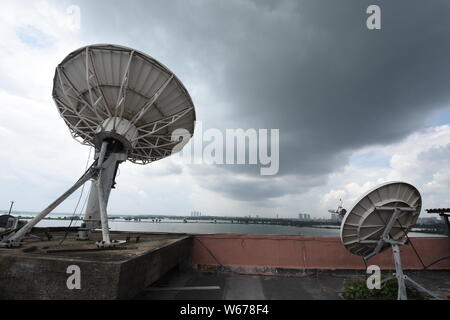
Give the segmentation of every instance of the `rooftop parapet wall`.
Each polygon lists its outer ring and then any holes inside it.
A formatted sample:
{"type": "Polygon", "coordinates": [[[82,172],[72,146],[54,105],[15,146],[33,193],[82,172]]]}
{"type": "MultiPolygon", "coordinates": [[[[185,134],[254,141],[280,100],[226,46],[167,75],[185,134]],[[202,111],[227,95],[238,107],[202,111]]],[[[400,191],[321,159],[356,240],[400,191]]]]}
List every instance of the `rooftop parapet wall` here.
{"type": "MultiPolygon", "coordinates": [[[[212,235],[196,235],[192,243],[191,262],[194,266],[204,270],[206,266],[238,268],[247,272],[253,270],[257,272],[267,270],[267,273],[272,273],[274,269],[314,270],[365,270],[366,266],[361,256],[354,255],[347,251],[338,237],[275,236],[263,235],[218,234],[212,235]]],[[[410,238],[424,264],[428,265],[443,257],[450,256],[450,240],[446,237],[439,238],[433,237],[424,238],[410,238]]],[[[415,270],[420,270],[424,268],[410,244],[401,246],[402,264],[404,269],[415,270]]],[[[368,265],[378,265],[382,269],[395,269],[390,248],[368,261],[368,265]]],[[[428,268],[431,270],[450,270],[450,259],[445,259],[428,268]]]]}

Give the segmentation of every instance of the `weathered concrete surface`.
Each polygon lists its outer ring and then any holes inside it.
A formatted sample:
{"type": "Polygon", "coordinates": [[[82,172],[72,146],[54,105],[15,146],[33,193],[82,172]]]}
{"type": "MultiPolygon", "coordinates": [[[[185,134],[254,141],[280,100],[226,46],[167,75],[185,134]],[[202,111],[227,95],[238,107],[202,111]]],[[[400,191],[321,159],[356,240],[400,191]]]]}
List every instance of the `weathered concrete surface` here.
{"type": "Polygon", "coordinates": [[[38,239],[28,239],[21,248],[0,248],[0,299],[127,299],[132,298],[139,292],[176,266],[187,263],[190,251],[190,236],[179,234],[168,234],[115,232],[111,233],[112,239],[123,240],[130,236],[130,241],[117,250],[89,250],[95,247],[94,242],[100,238],[101,234],[95,233],[92,240],[88,242],[75,241],[75,234],[70,234],[66,241],[61,246],[57,245],[64,234],[60,232],[52,233],[55,238],[50,241],[42,241],[38,239]],[[80,267],[81,273],[81,289],[68,290],[66,282],[69,276],[66,269],[71,265],[76,265],[80,267]],[[135,241],[137,236],[141,237],[139,243],[135,241]]]}
{"type": "MultiPolygon", "coordinates": [[[[181,272],[173,270],[138,295],[135,299],[150,300],[227,300],[231,299],[238,300],[256,299],[267,300],[338,300],[342,299],[343,282],[347,279],[364,279],[366,274],[362,271],[336,270],[321,270],[307,271],[297,276],[251,275],[243,275],[235,273],[199,272],[187,270],[181,272]]],[[[450,299],[450,271],[438,270],[430,271],[409,271],[407,275],[443,299],[450,299]]]]}
{"type": "MultiPolygon", "coordinates": [[[[366,268],[362,257],[354,255],[348,252],[337,237],[274,236],[266,235],[218,234],[212,235],[196,235],[192,242],[191,263],[200,270],[214,269],[218,268],[230,271],[249,274],[271,274],[300,272],[304,270],[362,270],[366,268]]],[[[413,244],[426,266],[440,258],[450,256],[450,241],[447,237],[438,238],[410,238],[413,244]]],[[[401,246],[402,264],[405,270],[421,270],[423,266],[410,245],[401,246]]],[[[377,264],[382,270],[394,269],[392,254],[390,249],[369,260],[367,264],[377,264]]],[[[450,259],[445,259],[428,268],[432,270],[450,270],[450,259]]]]}

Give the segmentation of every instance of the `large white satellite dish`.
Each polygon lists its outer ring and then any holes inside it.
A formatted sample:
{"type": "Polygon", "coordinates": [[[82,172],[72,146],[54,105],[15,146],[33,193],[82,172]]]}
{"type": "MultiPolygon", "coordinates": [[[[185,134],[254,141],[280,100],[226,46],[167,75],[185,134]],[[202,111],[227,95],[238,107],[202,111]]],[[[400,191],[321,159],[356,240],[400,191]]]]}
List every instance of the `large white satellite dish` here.
{"type": "Polygon", "coordinates": [[[178,128],[186,130],[192,135],[194,131],[195,112],[193,103],[187,91],[179,79],[166,67],[151,57],[134,49],[113,45],[91,45],[77,50],[68,55],[57,67],[54,78],[53,97],[60,113],[74,137],[82,143],[100,148],[103,140],[107,138],[117,139],[128,150],[127,157],[131,162],[145,164],[169,156],[175,142],[171,140],[171,133],[178,128]]]}
{"type": "Polygon", "coordinates": [[[194,132],[195,112],[193,103],[186,89],[178,78],[166,67],[148,55],[133,49],[117,45],[101,44],[83,47],[69,54],[56,68],[53,86],[53,97],[61,116],[68,126],[73,137],[84,144],[94,146],[96,150],[95,161],[80,179],[67,191],[18,231],[1,241],[3,246],[19,246],[26,233],[71,194],[87,181],[93,179],[85,215],[83,228],[79,233],[79,239],[88,239],[90,231],[101,226],[103,240],[96,244],[105,248],[119,243],[110,240],[106,208],[110,192],[120,163],[127,160],[135,163],[144,164],[164,158],[172,154],[174,147],[180,144],[185,145],[194,132]]]}
{"type": "Polygon", "coordinates": [[[423,287],[403,273],[399,246],[406,243],[407,234],[416,222],[420,214],[422,206],[422,199],[419,191],[413,185],[403,182],[389,182],[380,185],[364,194],[345,215],[341,225],[340,235],[343,245],[353,254],[362,256],[366,261],[391,246],[396,270],[393,277],[386,278],[383,282],[396,277],[398,284],[398,299],[407,299],[405,280],[409,282],[420,290],[425,292],[434,298],[439,299],[436,295],[423,287]]]}

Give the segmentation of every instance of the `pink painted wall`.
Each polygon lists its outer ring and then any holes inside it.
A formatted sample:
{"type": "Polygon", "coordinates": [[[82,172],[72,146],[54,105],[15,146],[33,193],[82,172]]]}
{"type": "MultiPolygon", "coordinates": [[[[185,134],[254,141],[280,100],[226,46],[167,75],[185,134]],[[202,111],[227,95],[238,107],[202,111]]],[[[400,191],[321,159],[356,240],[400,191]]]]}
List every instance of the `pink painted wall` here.
{"type": "MultiPolygon", "coordinates": [[[[259,268],[264,267],[294,269],[326,269],[330,270],[341,269],[366,269],[361,257],[349,253],[342,244],[338,237],[316,237],[228,234],[215,234],[213,235],[195,235],[192,243],[191,261],[192,265],[211,266],[217,266],[221,265],[229,267],[259,268]]],[[[448,238],[410,238],[412,242],[423,261],[427,265],[444,256],[450,256],[450,242],[448,238]]],[[[402,262],[404,269],[422,269],[422,265],[410,245],[401,246],[402,262]]],[[[391,250],[390,249],[369,260],[368,264],[377,264],[382,269],[394,269],[391,250]]],[[[446,259],[428,268],[436,270],[450,270],[450,259],[446,259]]]]}

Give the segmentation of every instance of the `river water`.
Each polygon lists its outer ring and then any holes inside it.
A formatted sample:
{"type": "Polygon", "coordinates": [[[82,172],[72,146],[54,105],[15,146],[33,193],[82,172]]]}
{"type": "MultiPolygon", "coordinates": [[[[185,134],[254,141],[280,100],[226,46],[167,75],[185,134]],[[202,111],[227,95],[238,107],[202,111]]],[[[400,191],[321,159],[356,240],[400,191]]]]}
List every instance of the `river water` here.
{"type": "MultiPolygon", "coordinates": [[[[300,227],[260,224],[233,224],[228,221],[213,223],[212,221],[208,222],[201,221],[197,222],[189,222],[185,223],[181,221],[171,220],[164,220],[159,223],[155,223],[148,221],[135,222],[135,221],[117,221],[109,220],[109,226],[111,230],[120,231],[143,232],[185,233],[194,234],[234,233],[247,234],[287,235],[320,236],[339,236],[339,228],[300,227]]],[[[68,226],[71,220],[43,220],[36,225],[39,227],[64,226],[68,226]]],[[[408,235],[412,237],[441,237],[444,235],[438,235],[415,232],[410,232],[408,235]]],[[[81,221],[74,220],[71,226],[79,226],[81,221]]]]}

